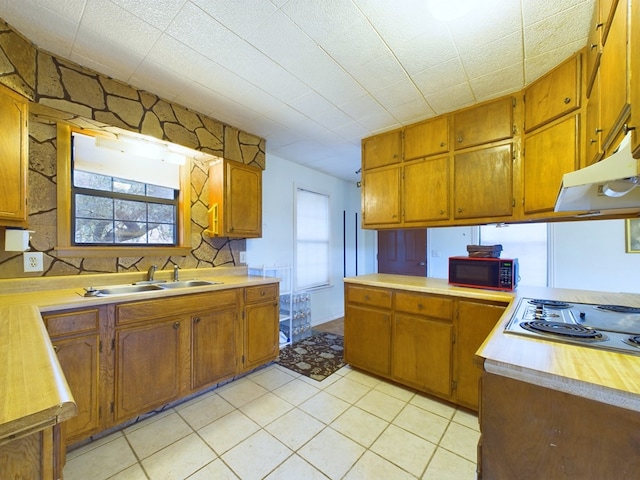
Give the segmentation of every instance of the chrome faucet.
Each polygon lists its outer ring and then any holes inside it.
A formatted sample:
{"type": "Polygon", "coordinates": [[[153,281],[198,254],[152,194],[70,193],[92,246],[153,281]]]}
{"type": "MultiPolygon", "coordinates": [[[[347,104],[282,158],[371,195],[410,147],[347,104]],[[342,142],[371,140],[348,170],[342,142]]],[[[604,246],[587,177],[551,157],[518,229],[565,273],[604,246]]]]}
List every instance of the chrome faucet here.
{"type": "Polygon", "coordinates": [[[179,282],[179,266],[174,264],[173,269],[173,280],[177,282],[178,280],[179,282]]]}
{"type": "Polygon", "coordinates": [[[154,273],[155,273],[157,269],[157,265],[151,265],[148,270],[147,273],[147,281],[153,281],[154,279],[154,273]]]}

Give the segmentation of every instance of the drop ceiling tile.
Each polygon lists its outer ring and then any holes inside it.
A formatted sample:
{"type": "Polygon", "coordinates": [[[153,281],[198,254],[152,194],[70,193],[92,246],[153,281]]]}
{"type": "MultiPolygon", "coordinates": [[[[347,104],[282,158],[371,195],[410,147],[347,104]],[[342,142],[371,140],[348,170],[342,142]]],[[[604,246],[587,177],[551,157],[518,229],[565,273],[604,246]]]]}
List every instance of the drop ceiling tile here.
{"type": "Polygon", "coordinates": [[[30,0],[25,2],[12,2],[6,1],[1,4],[1,19],[10,18],[9,25],[29,39],[33,43],[46,51],[64,58],[68,58],[72,50],[79,21],[74,17],[70,18],[48,9],[30,0]]]}
{"type": "Polygon", "coordinates": [[[519,91],[524,88],[524,84],[523,63],[519,63],[487,74],[470,79],[471,88],[478,102],[480,102],[501,96],[503,94],[519,91]]]}
{"type": "Polygon", "coordinates": [[[424,98],[421,98],[399,105],[389,108],[388,110],[398,121],[404,125],[408,125],[434,116],[434,112],[431,107],[424,98]]]}
{"type": "Polygon", "coordinates": [[[586,45],[581,41],[577,41],[573,43],[564,45],[557,48],[545,52],[537,56],[525,56],[525,84],[527,85],[536,80],[548,72],[554,67],[558,65],[582,48],[586,45]]]}
{"type": "Polygon", "coordinates": [[[587,40],[591,18],[591,12],[585,12],[575,7],[548,18],[544,21],[533,24],[524,29],[524,45],[526,57],[535,57],[557,48],[562,45],[578,42],[585,46],[587,40]],[[560,43],[554,34],[558,31],[563,31],[562,41],[560,43]]]}
{"type": "Polygon", "coordinates": [[[450,31],[445,25],[439,24],[437,29],[433,29],[413,38],[406,42],[400,44],[394,48],[394,53],[402,65],[410,75],[412,75],[431,67],[441,64],[458,56],[458,51],[453,41],[450,31]]]}
{"type": "Polygon", "coordinates": [[[522,22],[521,17],[521,2],[512,0],[485,0],[478,3],[478,7],[470,14],[449,24],[454,41],[458,49],[462,51],[491,43],[501,38],[520,30],[522,22]]]}
{"type": "Polygon", "coordinates": [[[110,45],[110,48],[119,46],[142,55],[147,53],[160,36],[161,31],[111,2],[93,0],[87,3],[82,17],[81,28],[79,34],[90,32],[100,41],[97,45],[110,45]]]}
{"type": "Polygon", "coordinates": [[[367,116],[360,117],[357,121],[372,133],[380,132],[400,127],[401,125],[395,117],[385,110],[379,111],[379,113],[367,116]]]}
{"type": "MultiPolygon", "coordinates": [[[[169,24],[187,0],[138,0],[134,1],[128,0],[109,0],[120,7],[153,26],[161,30],[166,29],[169,24]]],[[[104,4],[104,0],[87,0],[91,3],[94,3],[100,6],[104,4]]]]}
{"type": "Polygon", "coordinates": [[[23,0],[19,2],[8,1],[9,4],[14,3],[24,10],[32,11],[34,4],[36,4],[59,16],[67,19],[79,25],[87,0],[23,0]]]}
{"type": "Polygon", "coordinates": [[[338,130],[334,131],[343,138],[351,142],[357,142],[360,146],[360,140],[370,135],[370,131],[355,121],[348,124],[342,125],[338,130]]]}
{"type": "Polygon", "coordinates": [[[140,88],[144,85],[144,89],[157,95],[167,100],[173,100],[182,90],[191,87],[192,80],[171,70],[156,64],[146,63],[148,64],[141,64],[132,76],[130,80],[131,84],[140,88]]]}
{"type": "Polygon", "coordinates": [[[262,0],[242,0],[242,2],[211,0],[190,0],[195,4],[230,30],[242,36],[251,34],[255,29],[264,24],[271,21],[270,17],[278,9],[273,3],[262,0]]]}
{"type": "Polygon", "coordinates": [[[297,163],[305,164],[316,161],[321,160],[327,156],[326,147],[320,144],[314,142],[304,141],[299,141],[281,147],[276,149],[272,150],[272,154],[278,155],[286,159],[289,158],[295,158],[297,163]]]}
{"type": "Polygon", "coordinates": [[[350,70],[356,81],[368,92],[373,93],[399,82],[407,78],[407,74],[394,56],[388,53],[362,65],[353,66],[350,70]]]}
{"type": "Polygon", "coordinates": [[[451,86],[431,95],[426,96],[427,101],[437,115],[447,113],[471,105],[476,102],[476,100],[467,82],[451,86]]]}
{"type": "Polygon", "coordinates": [[[324,1],[290,0],[282,7],[282,11],[311,38],[320,44],[326,39],[343,31],[347,31],[350,25],[354,24],[362,15],[352,2],[338,1],[324,1]]]}
{"type": "Polygon", "coordinates": [[[523,61],[523,51],[522,38],[519,33],[514,33],[486,45],[461,52],[461,59],[466,73],[469,78],[474,78],[483,76],[502,69],[506,66],[516,64],[522,65],[523,61]]]}
{"type": "Polygon", "coordinates": [[[424,100],[422,95],[413,82],[409,78],[405,77],[398,82],[375,92],[373,96],[384,108],[388,109],[411,102],[416,101],[424,100]]]}
{"type": "Polygon", "coordinates": [[[459,59],[455,58],[437,66],[427,69],[412,76],[412,77],[418,88],[425,96],[431,96],[452,86],[465,82],[467,78],[459,59]]]}
{"type": "Polygon", "coordinates": [[[339,108],[353,118],[357,119],[364,117],[378,114],[384,111],[384,109],[370,94],[362,94],[358,96],[355,96],[343,103],[339,104],[339,108]]]}
{"type": "Polygon", "coordinates": [[[596,0],[556,0],[551,2],[523,2],[522,11],[523,23],[525,27],[529,26],[535,23],[543,21],[550,17],[576,6],[580,6],[580,8],[593,13],[595,6],[596,0]]]}
{"type": "Polygon", "coordinates": [[[289,105],[325,127],[330,128],[353,122],[354,120],[326,99],[317,93],[312,91],[307,94],[297,98],[290,102],[289,105]]]}

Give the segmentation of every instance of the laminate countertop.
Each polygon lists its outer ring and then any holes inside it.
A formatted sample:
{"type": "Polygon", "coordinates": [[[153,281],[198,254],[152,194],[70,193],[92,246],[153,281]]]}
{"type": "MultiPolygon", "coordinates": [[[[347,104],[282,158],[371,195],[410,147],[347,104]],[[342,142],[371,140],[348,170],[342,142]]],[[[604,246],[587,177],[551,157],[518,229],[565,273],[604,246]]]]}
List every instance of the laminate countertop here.
{"type": "MultiPolygon", "coordinates": [[[[103,297],[84,297],[84,288],[130,283],[144,279],[144,273],[89,275],[62,277],[0,280],[0,374],[0,445],[61,422],[76,415],[76,405],[54,351],[40,313],[58,310],[155,298],[261,285],[279,281],[274,278],[248,275],[245,269],[219,267],[215,269],[197,269],[181,272],[183,279],[207,279],[223,283],[186,289],[176,289],[103,297]]],[[[157,279],[168,278],[173,272],[158,272],[157,279]]]]}
{"type": "Polygon", "coordinates": [[[520,287],[514,292],[504,292],[452,286],[444,279],[384,274],[372,274],[345,278],[345,283],[418,292],[502,302],[508,304],[504,314],[476,353],[478,360],[482,362],[486,371],[571,394],[633,410],[640,411],[640,356],[612,352],[585,347],[504,333],[505,327],[513,315],[520,298],[524,297],[597,304],[616,304],[640,307],[640,294],[620,293],[537,287],[520,287]]]}

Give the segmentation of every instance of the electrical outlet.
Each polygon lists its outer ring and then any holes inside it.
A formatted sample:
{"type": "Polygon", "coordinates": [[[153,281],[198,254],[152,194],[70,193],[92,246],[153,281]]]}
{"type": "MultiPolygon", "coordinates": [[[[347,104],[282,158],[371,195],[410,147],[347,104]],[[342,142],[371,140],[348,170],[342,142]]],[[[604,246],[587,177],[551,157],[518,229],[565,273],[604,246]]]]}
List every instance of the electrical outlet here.
{"type": "Polygon", "coordinates": [[[239,260],[241,264],[246,264],[246,251],[241,251],[240,254],[240,258],[239,260]]]}
{"type": "Polygon", "coordinates": [[[43,271],[43,252],[24,252],[23,256],[24,268],[24,272],[39,272],[43,271]]]}

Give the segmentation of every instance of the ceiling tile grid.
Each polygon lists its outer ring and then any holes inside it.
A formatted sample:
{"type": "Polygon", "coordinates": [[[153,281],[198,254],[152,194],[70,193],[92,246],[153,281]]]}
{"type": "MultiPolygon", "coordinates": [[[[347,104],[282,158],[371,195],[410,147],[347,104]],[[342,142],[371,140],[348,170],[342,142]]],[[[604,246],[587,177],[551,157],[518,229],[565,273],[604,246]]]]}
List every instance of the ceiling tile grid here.
{"type": "Polygon", "coordinates": [[[0,17],[42,49],[201,112],[267,139],[267,152],[355,183],[358,179],[362,138],[520,90],[585,45],[595,0],[481,0],[467,16],[442,23],[429,10],[429,0],[320,0],[21,0],[0,0],[0,17]]]}

